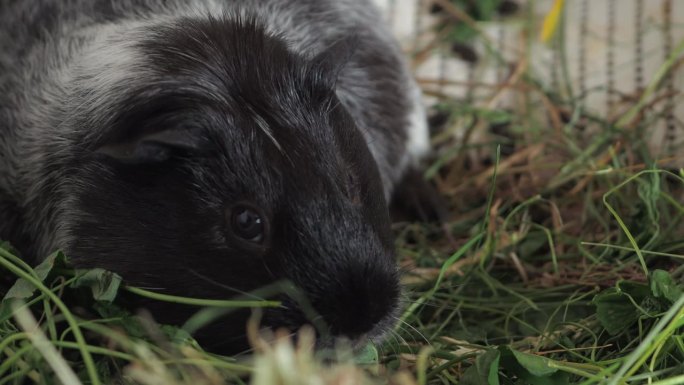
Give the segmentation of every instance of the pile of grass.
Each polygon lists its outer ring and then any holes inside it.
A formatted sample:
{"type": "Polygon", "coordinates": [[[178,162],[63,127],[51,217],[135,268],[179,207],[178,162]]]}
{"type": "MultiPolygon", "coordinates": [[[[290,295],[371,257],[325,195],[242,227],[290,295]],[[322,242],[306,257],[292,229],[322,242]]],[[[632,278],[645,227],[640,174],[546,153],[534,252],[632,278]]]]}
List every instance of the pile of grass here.
{"type": "MultiPolygon", "coordinates": [[[[65,266],[63,256],[56,253],[35,269],[24,264],[6,244],[0,247],[0,269],[9,279],[0,311],[0,384],[113,383],[136,384],[388,384],[406,385],[427,384],[684,384],[684,184],[683,157],[662,159],[650,152],[647,141],[649,128],[663,116],[652,102],[659,97],[662,80],[675,68],[679,55],[676,51],[638,100],[613,121],[584,111],[578,97],[542,87],[531,70],[523,67],[494,92],[516,92],[525,107],[515,111],[495,109],[488,99],[464,102],[444,97],[433,112],[435,156],[426,172],[451,209],[448,222],[441,225],[403,222],[394,225],[405,290],[400,322],[383,345],[354,352],[341,348],[333,352],[336,364],[324,361],[308,348],[312,333],[304,329],[296,347],[283,335],[270,344],[251,329],[255,353],[252,357],[223,357],[205,353],[182,328],[156,325],[146,314],[131,315],[116,307],[115,294],[123,290],[150,295],[125,286],[116,276],[103,271],[75,271],[65,266]],[[468,132],[493,128],[499,133],[471,143],[468,132]],[[64,298],[79,299],[80,306],[67,306],[64,298]],[[466,127],[465,139],[453,139],[466,127]]],[[[160,298],[218,307],[251,306],[255,303],[215,302],[177,298],[160,298]]]]}

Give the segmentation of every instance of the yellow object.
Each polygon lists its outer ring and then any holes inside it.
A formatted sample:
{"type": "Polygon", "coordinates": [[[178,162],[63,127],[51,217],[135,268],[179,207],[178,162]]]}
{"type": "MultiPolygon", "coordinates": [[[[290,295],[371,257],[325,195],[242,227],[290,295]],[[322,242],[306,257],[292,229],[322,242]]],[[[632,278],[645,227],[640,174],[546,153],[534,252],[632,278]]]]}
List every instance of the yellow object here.
{"type": "Polygon", "coordinates": [[[545,43],[549,41],[554,34],[559,24],[561,14],[564,4],[565,0],[555,0],[551,10],[549,12],[545,17],[540,37],[540,40],[545,43]]]}

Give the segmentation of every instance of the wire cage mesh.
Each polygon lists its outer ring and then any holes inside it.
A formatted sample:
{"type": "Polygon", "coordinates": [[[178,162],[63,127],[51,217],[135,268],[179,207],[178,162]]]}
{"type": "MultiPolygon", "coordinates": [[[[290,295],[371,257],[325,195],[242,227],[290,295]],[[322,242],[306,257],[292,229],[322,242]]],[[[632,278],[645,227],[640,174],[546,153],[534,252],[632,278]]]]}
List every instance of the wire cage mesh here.
{"type": "MultiPolygon", "coordinates": [[[[679,167],[683,164],[681,146],[684,141],[684,107],[680,90],[684,80],[680,70],[684,32],[684,2],[673,0],[570,0],[564,1],[558,26],[552,38],[544,42],[539,38],[544,21],[558,1],[550,0],[485,1],[453,0],[375,0],[407,53],[411,56],[415,75],[424,90],[426,102],[430,108],[449,99],[476,108],[507,110],[534,117],[539,127],[534,133],[544,135],[547,130],[572,130],[588,144],[594,135],[616,126],[637,130],[648,143],[654,158],[679,167]],[[476,33],[468,39],[450,38],[454,31],[444,26],[448,25],[469,24],[476,33]],[[490,5],[498,5],[498,11],[482,21],[467,11],[490,5]]],[[[470,143],[485,142],[489,127],[480,126],[469,137],[470,143]]],[[[451,134],[461,140],[465,134],[465,123],[453,125],[451,134]]],[[[530,120],[517,124],[530,126],[530,120]]]]}

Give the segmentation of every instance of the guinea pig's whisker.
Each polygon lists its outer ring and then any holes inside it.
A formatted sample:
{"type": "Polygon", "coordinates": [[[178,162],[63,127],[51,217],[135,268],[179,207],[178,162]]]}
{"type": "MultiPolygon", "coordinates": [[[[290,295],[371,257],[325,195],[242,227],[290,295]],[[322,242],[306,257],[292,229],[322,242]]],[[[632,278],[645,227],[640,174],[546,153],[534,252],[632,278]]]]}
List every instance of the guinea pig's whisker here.
{"type": "Polygon", "coordinates": [[[460,307],[452,305],[447,305],[436,303],[427,302],[422,305],[427,306],[432,308],[439,309],[454,311],[460,311],[460,307]]]}
{"type": "Polygon", "coordinates": [[[416,304],[428,306],[434,306],[436,305],[430,303],[429,300],[422,301],[418,300],[414,300],[409,298],[400,298],[399,301],[400,304],[405,306],[408,305],[412,305],[416,304]]]}
{"type": "Polygon", "coordinates": [[[248,292],[243,291],[229,286],[218,282],[210,278],[203,275],[192,269],[189,269],[190,273],[206,282],[218,287],[252,298],[259,300],[266,300],[261,297],[248,292]]]}
{"type": "MultiPolygon", "coordinates": [[[[230,353],[232,355],[238,356],[243,355],[250,354],[255,352],[255,347],[251,346],[249,348],[239,351],[230,353]]],[[[242,333],[244,334],[236,335],[237,338],[242,338],[246,337],[247,333],[242,333]]],[[[220,344],[218,345],[214,345],[217,346],[221,346],[225,344],[220,344]]]]}
{"type": "MultiPolygon", "coordinates": [[[[395,331],[390,329],[388,332],[389,336],[396,342],[388,347],[390,347],[392,352],[395,356],[399,356],[400,352],[399,350],[399,346],[404,345],[408,345],[408,344],[404,338],[395,331]]],[[[384,350],[384,346],[380,346],[382,347],[380,348],[384,350]]]]}
{"type": "MultiPolygon", "coordinates": [[[[419,344],[418,340],[416,338],[412,332],[406,328],[401,326],[401,324],[397,324],[397,328],[403,333],[407,335],[409,335],[412,340],[413,344],[419,344]]],[[[410,346],[409,342],[398,333],[397,331],[393,330],[394,333],[401,338],[402,341],[408,346],[410,346]]]]}
{"type": "MultiPolygon", "coordinates": [[[[251,348],[240,351],[237,355],[242,355],[254,353],[256,348],[254,347],[249,347],[251,348]]],[[[291,332],[291,333],[281,336],[288,339],[292,341],[294,336],[295,338],[297,334],[297,332],[291,332]]],[[[275,336],[274,336],[272,340],[266,340],[265,342],[270,345],[274,343],[276,341],[275,336]]],[[[279,338],[281,337],[280,335],[279,338]]]]}
{"type": "Polygon", "coordinates": [[[276,278],[276,276],[270,269],[267,263],[264,262],[266,261],[262,261],[262,265],[270,276],[273,278],[276,278]]]}
{"type": "Polygon", "coordinates": [[[401,305],[409,305],[420,304],[421,306],[425,306],[449,310],[457,310],[459,309],[455,306],[450,306],[442,304],[436,303],[434,303],[435,301],[426,300],[426,301],[419,302],[418,300],[414,300],[407,298],[400,298],[400,301],[399,299],[401,305]]]}
{"type": "Polygon", "coordinates": [[[408,323],[395,316],[390,316],[394,319],[399,322],[399,325],[403,324],[404,325],[405,325],[416,333],[426,342],[428,346],[432,346],[430,342],[423,333],[419,331],[419,330],[408,323]]]}
{"type": "Polygon", "coordinates": [[[153,287],[141,286],[137,286],[138,288],[150,291],[166,291],[167,289],[168,288],[158,287],[153,287]]]}
{"type": "Polygon", "coordinates": [[[255,349],[254,347],[250,347],[250,348],[239,352],[236,354],[237,356],[242,355],[254,353],[255,349]]]}
{"type": "Polygon", "coordinates": [[[411,345],[405,338],[395,331],[392,331],[392,333],[397,336],[395,337],[400,342],[397,346],[393,348],[393,352],[398,356],[401,355],[401,351],[400,347],[403,345],[404,346],[410,347],[411,345]]]}

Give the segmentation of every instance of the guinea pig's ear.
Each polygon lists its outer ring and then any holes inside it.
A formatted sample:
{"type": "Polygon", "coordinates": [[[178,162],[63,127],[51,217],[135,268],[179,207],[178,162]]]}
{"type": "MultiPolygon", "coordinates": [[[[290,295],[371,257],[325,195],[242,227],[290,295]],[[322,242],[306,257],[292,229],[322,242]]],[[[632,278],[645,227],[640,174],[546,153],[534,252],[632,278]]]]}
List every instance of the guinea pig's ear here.
{"type": "Polygon", "coordinates": [[[327,81],[331,83],[330,86],[334,87],[341,72],[354,55],[359,44],[359,40],[357,36],[349,36],[336,41],[323,51],[315,56],[312,61],[313,70],[321,71],[327,81]]]}
{"type": "Polygon", "coordinates": [[[159,163],[167,160],[173,155],[181,152],[186,153],[203,151],[207,146],[207,139],[195,130],[180,128],[174,128],[135,136],[131,138],[109,142],[96,149],[95,153],[118,161],[122,163],[131,164],[159,163]]]}

